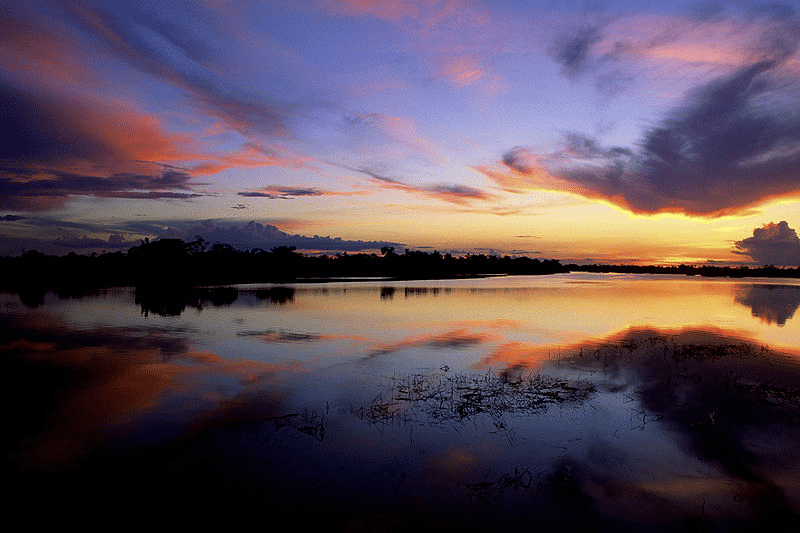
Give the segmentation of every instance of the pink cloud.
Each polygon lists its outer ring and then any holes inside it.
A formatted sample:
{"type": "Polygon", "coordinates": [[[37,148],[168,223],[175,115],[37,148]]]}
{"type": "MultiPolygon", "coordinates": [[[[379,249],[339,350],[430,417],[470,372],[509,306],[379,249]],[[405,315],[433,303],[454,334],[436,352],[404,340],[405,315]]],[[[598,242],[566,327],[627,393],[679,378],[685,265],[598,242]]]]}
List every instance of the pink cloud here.
{"type": "MultiPolygon", "coordinates": [[[[342,14],[354,17],[363,17],[368,15],[383,20],[397,23],[406,18],[416,19],[420,13],[420,2],[412,0],[320,0],[319,5],[325,10],[334,14],[342,14]]],[[[422,3],[429,6],[432,2],[422,2],[422,3]]]]}
{"type": "Polygon", "coordinates": [[[493,57],[504,49],[504,42],[508,34],[506,26],[498,21],[492,20],[487,11],[480,9],[477,4],[462,0],[428,0],[419,2],[393,1],[347,0],[343,1],[321,0],[320,7],[330,13],[360,18],[371,16],[394,24],[407,34],[418,52],[425,57],[429,67],[432,78],[444,80],[457,88],[474,87],[491,94],[501,92],[505,80],[491,66],[493,57]]]}

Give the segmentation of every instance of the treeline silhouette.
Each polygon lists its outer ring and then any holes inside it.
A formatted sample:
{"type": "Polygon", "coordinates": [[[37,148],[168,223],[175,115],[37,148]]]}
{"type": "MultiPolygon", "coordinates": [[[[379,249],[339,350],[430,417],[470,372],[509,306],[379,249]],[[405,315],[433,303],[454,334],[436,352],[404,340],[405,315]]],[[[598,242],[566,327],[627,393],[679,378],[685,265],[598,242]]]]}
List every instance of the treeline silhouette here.
{"type": "Polygon", "coordinates": [[[645,274],[664,274],[711,277],[731,277],[735,278],[750,277],[793,278],[800,278],[800,267],[796,268],[777,267],[773,265],[757,267],[740,266],[736,267],[716,265],[703,265],[699,266],[682,264],[665,266],[655,265],[600,265],[596,264],[588,265],[566,264],[565,268],[571,272],[618,273],[645,274]]]}
{"type": "Polygon", "coordinates": [[[124,252],[80,255],[73,252],[64,256],[49,256],[36,251],[29,251],[17,257],[0,257],[0,290],[17,293],[26,304],[34,305],[42,301],[47,291],[53,291],[60,297],[83,296],[105,287],[136,286],[143,302],[149,301],[151,296],[166,291],[187,293],[173,305],[201,306],[208,295],[185,292],[192,287],[249,283],[320,281],[334,279],[373,277],[391,279],[436,279],[499,275],[539,275],[570,272],[608,272],[743,277],[750,276],[777,277],[800,277],[800,268],[703,266],[563,265],[557,260],[478,254],[468,254],[464,256],[408,250],[399,253],[392,247],[383,247],[380,254],[370,253],[323,255],[303,255],[290,246],[279,246],[268,251],[260,249],[238,250],[227,244],[212,244],[199,237],[193,241],[185,242],[179,239],[146,240],[124,252]]]}
{"type": "Polygon", "coordinates": [[[442,279],[499,274],[549,274],[567,271],[559,261],[479,254],[471,254],[461,257],[441,253],[406,250],[400,254],[391,247],[384,247],[379,254],[302,255],[295,247],[279,246],[268,251],[260,249],[238,250],[227,244],[211,244],[201,238],[188,242],[177,239],[146,240],[124,252],[80,255],[73,252],[64,256],[49,256],[36,251],[28,251],[17,257],[0,257],[0,290],[19,293],[23,300],[38,301],[50,289],[60,297],[83,296],[104,287],[135,286],[140,289],[144,301],[148,300],[148,293],[190,287],[248,283],[319,281],[334,278],[442,279]]]}

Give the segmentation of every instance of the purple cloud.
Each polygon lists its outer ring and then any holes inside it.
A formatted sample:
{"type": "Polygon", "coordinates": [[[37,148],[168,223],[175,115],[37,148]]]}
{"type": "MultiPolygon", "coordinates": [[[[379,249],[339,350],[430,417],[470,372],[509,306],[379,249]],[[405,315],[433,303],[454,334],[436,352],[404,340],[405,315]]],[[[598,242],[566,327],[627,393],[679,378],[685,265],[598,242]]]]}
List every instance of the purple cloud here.
{"type": "Polygon", "coordinates": [[[790,228],[786,221],[776,223],[769,223],[753,231],[753,236],[734,243],[736,249],[734,253],[751,256],[758,264],[769,265],[800,266],[800,240],[795,229],[790,228]]]}

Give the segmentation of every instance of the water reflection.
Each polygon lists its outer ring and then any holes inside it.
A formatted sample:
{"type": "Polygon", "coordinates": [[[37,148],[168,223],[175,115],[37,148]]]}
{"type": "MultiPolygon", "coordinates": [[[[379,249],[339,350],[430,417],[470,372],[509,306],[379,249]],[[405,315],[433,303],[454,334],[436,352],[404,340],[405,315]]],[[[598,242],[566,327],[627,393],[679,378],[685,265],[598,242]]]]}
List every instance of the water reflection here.
{"type": "Polygon", "coordinates": [[[147,316],[152,313],[162,316],[178,316],[188,307],[201,311],[205,305],[210,304],[216,307],[232,305],[238,297],[238,289],[227,287],[206,288],[153,286],[142,286],[135,289],[135,303],[140,305],[142,315],[147,316]]]}
{"type": "Polygon", "coordinates": [[[295,289],[291,287],[276,286],[271,288],[256,290],[254,292],[255,296],[260,300],[269,300],[270,303],[274,304],[283,305],[294,301],[295,293],[295,289]]]}
{"type": "Polygon", "coordinates": [[[775,323],[780,326],[785,325],[787,320],[792,318],[800,305],[800,286],[784,285],[745,285],[737,288],[735,295],[735,301],[752,309],[752,315],[759,318],[765,322],[771,324],[775,323]]]}
{"type": "Polygon", "coordinates": [[[395,291],[396,291],[395,287],[381,287],[380,292],[380,298],[383,300],[387,299],[390,300],[394,298],[395,291]]]}
{"type": "Polygon", "coordinates": [[[585,279],[539,280],[532,286],[500,286],[518,279],[411,285],[408,299],[383,297],[386,283],[319,287],[239,287],[236,292],[199,292],[175,305],[149,304],[144,317],[141,296],[129,291],[105,292],[79,300],[48,297],[35,309],[24,308],[15,297],[0,294],[0,345],[9,411],[6,442],[10,484],[16,488],[8,507],[28,521],[74,521],[98,526],[102,518],[87,511],[86,503],[145,526],[260,526],[288,520],[330,530],[482,530],[499,527],[615,531],[737,531],[796,526],[800,510],[800,361],[797,326],[787,317],[782,328],[753,316],[733,295],[757,294],[763,300],[777,293],[734,283],[695,281],[662,284],[640,279],[589,276],[585,279]]]}

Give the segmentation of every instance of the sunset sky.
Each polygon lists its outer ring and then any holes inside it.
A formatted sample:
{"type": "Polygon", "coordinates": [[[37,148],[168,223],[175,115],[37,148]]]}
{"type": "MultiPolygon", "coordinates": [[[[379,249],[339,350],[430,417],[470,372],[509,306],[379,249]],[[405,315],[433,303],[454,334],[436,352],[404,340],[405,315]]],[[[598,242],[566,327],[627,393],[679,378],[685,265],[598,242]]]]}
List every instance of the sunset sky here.
{"type": "Polygon", "coordinates": [[[203,237],[245,249],[295,243],[300,251],[372,251],[384,245],[423,250],[509,254],[583,262],[626,263],[703,262],[714,261],[800,265],[800,63],[800,3],[670,1],[643,7],[639,1],[517,1],[219,0],[177,2],[69,1],[0,1],[0,254],[18,254],[27,248],[53,253],[125,250],[145,237],[203,237]]]}

